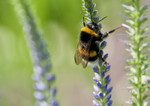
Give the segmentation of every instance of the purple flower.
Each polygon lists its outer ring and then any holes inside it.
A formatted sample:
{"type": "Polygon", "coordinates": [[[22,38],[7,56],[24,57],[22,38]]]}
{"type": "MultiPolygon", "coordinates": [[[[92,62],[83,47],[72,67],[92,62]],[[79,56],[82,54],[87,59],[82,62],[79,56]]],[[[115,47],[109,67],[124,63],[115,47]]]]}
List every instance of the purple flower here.
{"type": "MultiPolygon", "coordinates": [[[[23,25],[25,33],[26,33],[28,39],[27,39],[31,52],[31,57],[33,61],[34,71],[34,73],[32,77],[35,82],[34,87],[35,91],[34,92],[34,96],[36,99],[37,100],[35,104],[37,106],[59,106],[57,105],[50,105],[47,100],[52,98],[56,101],[54,98],[54,97],[56,94],[56,88],[53,87],[52,81],[56,80],[54,74],[51,73],[51,68],[50,55],[47,49],[47,46],[45,42],[41,33],[38,28],[34,18],[33,17],[31,11],[29,7],[24,0],[22,0],[20,3],[21,7],[23,7],[18,10],[22,9],[21,10],[23,11],[22,14],[19,14],[20,17],[22,21],[21,21],[23,25]]],[[[20,13],[19,11],[18,13],[20,13]]]]}
{"type": "Polygon", "coordinates": [[[93,17],[94,22],[98,22],[100,19],[99,15],[98,17],[93,17]]]}
{"type": "Polygon", "coordinates": [[[93,81],[98,82],[98,81],[94,76],[93,81]]]}
{"type": "Polygon", "coordinates": [[[109,85],[105,83],[103,88],[106,90],[108,86],[109,85]]]}
{"type": "Polygon", "coordinates": [[[103,70],[101,73],[101,77],[104,77],[105,76],[105,72],[103,70]]]}
{"type": "Polygon", "coordinates": [[[103,93],[102,92],[98,92],[100,93],[98,94],[101,99],[103,97],[103,93]]]}
{"type": "Polygon", "coordinates": [[[95,98],[99,98],[99,95],[95,92],[93,92],[93,94],[95,98]]]}
{"type": "Polygon", "coordinates": [[[86,20],[85,24],[93,24],[95,29],[93,29],[100,37],[98,41],[95,42],[96,45],[99,46],[99,53],[98,51],[99,56],[98,61],[98,65],[91,68],[93,68],[94,75],[93,79],[94,83],[95,83],[93,87],[94,89],[93,95],[97,101],[93,100],[93,105],[96,106],[110,106],[112,103],[111,99],[111,95],[112,87],[109,88],[109,84],[111,80],[110,75],[107,75],[107,73],[110,69],[111,68],[109,64],[108,64],[106,60],[108,56],[108,54],[104,54],[103,49],[106,47],[107,43],[108,42],[104,41],[104,37],[105,38],[109,35],[106,33],[107,34],[103,34],[101,31],[102,26],[100,22],[100,20],[103,20],[105,17],[102,19],[98,16],[96,16],[97,11],[94,10],[95,4],[94,5],[93,0],[83,0],[83,10],[85,14],[84,15],[86,20]]]}
{"type": "Polygon", "coordinates": [[[112,95],[110,94],[106,97],[106,101],[109,101],[110,100],[112,95]]]}
{"type": "Polygon", "coordinates": [[[93,102],[94,106],[100,106],[102,105],[98,104],[94,99],[93,102]]]}
{"type": "Polygon", "coordinates": [[[46,80],[49,81],[54,81],[55,79],[55,75],[53,74],[47,74],[46,76],[46,80]]]}
{"type": "Polygon", "coordinates": [[[50,104],[49,102],[50,106],[59,106],[58,102],[53,98],[52,98],[49,100],[50,104]]]}
{"type": "Polygon", "coordinates": [[[107,89],[107,94],[111,92],[113,88],[114,87],[111,87],[107,89]]]}
{"type": "Polygon", "coordinates": [[[41,101],[45,100],[45,97],[43,93],[42,92],[38,92],[38,91],[34,93],[34,97],[39,100],[41,101]]]}
{"type": "Polygon", "coordinates": [[[111,106],[113,102],[111,99],[109,102],[108,100],[107,106],[111,106]]]}
{"type": "Polygon", "coordinates": [[[96,83],[99,88],[103,87],[102,86],[100,82],[98,82],[96,83]]]}
{"type": "Polygon", "coordinates": [[[103,57],[104,60],[106,60],[108,56],[108,54],[105,54],[103,57]]]}
{"type": "Polygon", "coordinates": [[[107,75],[105,78],[105,83],[108,83],[106,84],[110,83],[111,79],[110,80],[110,75],[107,75]]]}
{"type": "Polygon", "coordinates": [[[106,41],[102,41],[100,45],[100,48],[104,48],[107,44],[107,42],[106,41]]]}
{"type": "Polygon", "coordinates": [[[36,82],[34,86],[35,89],[37,90],[41,90],[41,91],[46,89],[47,87],[47,86],[44,82],[40,81],[38,82],[36,82]]]}
{"type": "Polygon", "coordinates": [[[94,72],[98,73],[99,71],[98,67],[96,66],[94,67],[93,68],[94,72]]]}
{"type": "Polygon", "coordinates": [[[99,89],[95,84],[93,87],[95,92],[98,92],[99,90],[99,89]]]}
{"type": "Polygon", "coordinates": [[[110,70],[111,66],[109,65],[105,68],[108,70],[110,70]]]}
{"type": "Polygon", "coordinates": [[[55,96],[57,92],[57,89],[56,88],[52,88],[50,92],[51,95],[55,96]]]}
{"type": "Polygon", "coordinates": [[[103,50],[100,50],[99,53],[101,55],[103,55],[104,51],[103,53],[103,50]]]}

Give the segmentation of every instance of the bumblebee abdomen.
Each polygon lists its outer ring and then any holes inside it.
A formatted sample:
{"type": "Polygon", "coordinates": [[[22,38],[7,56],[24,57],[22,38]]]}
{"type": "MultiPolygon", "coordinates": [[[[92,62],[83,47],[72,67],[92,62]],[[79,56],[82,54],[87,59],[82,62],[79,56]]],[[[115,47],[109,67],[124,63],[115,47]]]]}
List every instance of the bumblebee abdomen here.
{"type": "Polygon", "coordinates": [[[84,55],[85,54],[81,54],[81,57],[85,60],[91,62],[95,61],[96,59],[97,61],[98,55],[92,56],[92,57],[84,55]]]}
{"type": "Polygon", "coordinates": [[[84,49],[85,48],[80,46],[82,45],[79,45],[78,50],[81,55],[82,58],[87,61],[94,61],[98,58],[98,54],[97,50],[90,50],[88,51],[84,49]]]}

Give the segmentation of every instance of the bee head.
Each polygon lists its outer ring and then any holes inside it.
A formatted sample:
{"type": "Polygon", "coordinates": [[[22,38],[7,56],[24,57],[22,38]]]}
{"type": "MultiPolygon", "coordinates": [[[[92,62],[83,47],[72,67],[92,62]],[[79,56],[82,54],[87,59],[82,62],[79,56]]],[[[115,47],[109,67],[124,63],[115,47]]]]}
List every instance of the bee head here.
{"type": "Polygon", "coordinates": [[[94,23],[95,22],[91,22],[87,24],[87,27],[91,29],[92,30],[93,30],[97,33],[99,29],[98,24],[94,23]]]}

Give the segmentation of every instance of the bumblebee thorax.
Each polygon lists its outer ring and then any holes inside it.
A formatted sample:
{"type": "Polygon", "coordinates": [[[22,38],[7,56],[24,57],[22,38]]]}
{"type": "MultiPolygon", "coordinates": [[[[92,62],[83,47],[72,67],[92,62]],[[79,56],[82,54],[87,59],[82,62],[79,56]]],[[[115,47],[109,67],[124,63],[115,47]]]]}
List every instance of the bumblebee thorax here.
{"type": "Polygon", "coordinates": [[[94,36],[98,36],[98,35],[93,29],[88,26],[83,27],[81,28],[81,32],[83,32],[94,36]]]}

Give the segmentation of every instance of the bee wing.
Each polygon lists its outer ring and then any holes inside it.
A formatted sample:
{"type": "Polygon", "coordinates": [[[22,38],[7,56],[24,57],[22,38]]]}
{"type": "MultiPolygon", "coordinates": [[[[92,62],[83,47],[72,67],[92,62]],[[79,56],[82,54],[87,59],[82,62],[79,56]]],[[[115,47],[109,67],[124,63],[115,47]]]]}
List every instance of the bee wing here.
{"type": "Polygon", "coordinates": [[[78,65],[81,63],[82,63],[83,68],[86,68],[88,63],[88,61],[87,61],[83,59],[82,59],[81,55],[77,49],[76,52],[74,56],[75,63],[78,65]]]}
{"type": "Polygon", "coordinates": [[[82,58],[82,62],[81,60],[83,68],[86,68],[88,63],[88,61],[83,59],[82,58]]]}
{"type": "Polygon", "coordinates": [[[81,60],[83,68],[86,68],[88,63],[90,52],[91,43],[93,38],[92,36],[91,39],[87,42],[89,43],[85,43],[84,46],[84,50],[88,52],[88,55],[86,60],[84,59],[82,59],[82,62],[81,60]]]}
{"type": "Polygon", "coordinates": [[[89,53],[87,54],[90,54],[90,50],[92,39],[92,37],[88,42],[84,44],[80,42],[79,43],[76,51],[74,57],[75,62],[78,66],[81,62],[84,69],[85,68],[86,68],[88,63],[89,57],[90,56],[85,57],[88,58],[86,60],[81,57],[81,52],[80,54],[78,49],[79,45],[82,45],[83,46],[85,51],[89,53]]]}
{"type": "MultiPolygon", "coordinates": [[[[81,63],[82,60],[81,55],[77,49],[75,53],[74,58],[76,64],[78,65],[81,63]]],[[[77,48],[78,49],[78,48],[77,48]]]]}

